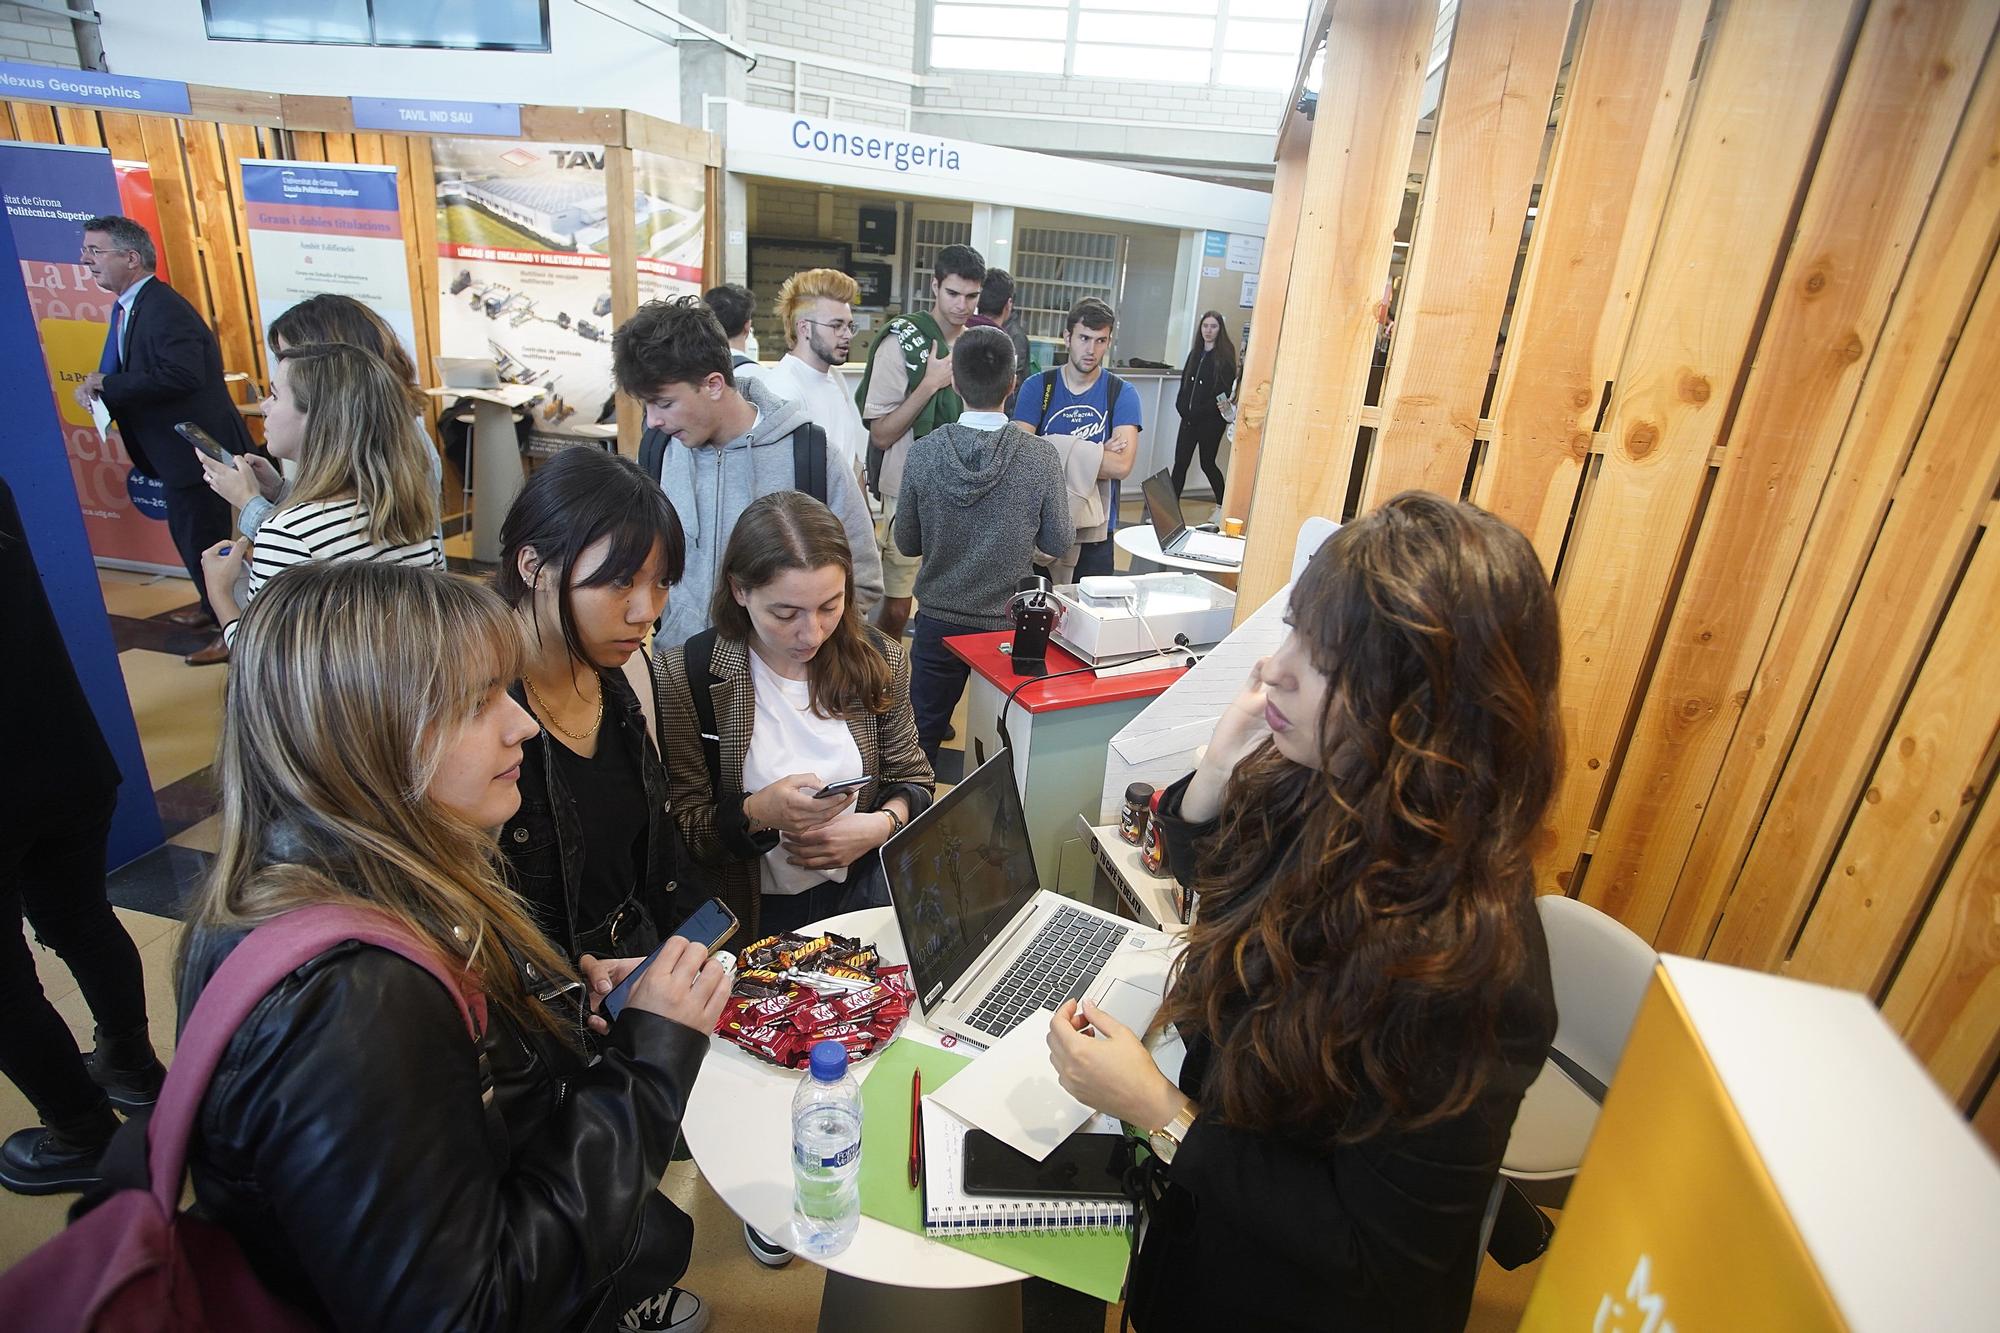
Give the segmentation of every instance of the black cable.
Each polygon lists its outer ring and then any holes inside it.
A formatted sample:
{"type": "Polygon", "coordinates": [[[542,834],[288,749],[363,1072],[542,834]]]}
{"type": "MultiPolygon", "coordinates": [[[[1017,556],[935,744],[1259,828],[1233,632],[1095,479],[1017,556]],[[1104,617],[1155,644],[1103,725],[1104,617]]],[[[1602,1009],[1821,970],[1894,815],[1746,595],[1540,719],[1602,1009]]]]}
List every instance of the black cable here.
{"type": "Polygon", "coordinates": [[[1012,703],[1021,690],[1035,683],[1051,681],[1066,677],[1095,672],[1097,668],[1093,666],[1085,666],[1064,671],[1025,678],[1010,691],[1003,702],[996,724],[997,733],[1003,749],[1011,749],[1011,741],[1005,725],[1007,715],[1012,703]]]}

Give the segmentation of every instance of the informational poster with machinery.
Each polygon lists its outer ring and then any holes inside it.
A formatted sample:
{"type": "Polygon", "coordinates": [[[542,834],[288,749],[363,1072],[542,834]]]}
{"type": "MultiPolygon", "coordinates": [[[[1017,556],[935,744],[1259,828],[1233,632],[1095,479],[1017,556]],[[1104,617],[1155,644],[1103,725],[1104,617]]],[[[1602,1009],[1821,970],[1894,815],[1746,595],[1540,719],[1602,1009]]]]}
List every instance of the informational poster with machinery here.
{"type": "MultiPolygon", "coordinates": [[[[606,147],[597,145],[439,138],[432,141],[438,215],[441,355],[493,359],[503,382],[538,386],[544,395],[529,406],[532,449],[553,453],[616,418],[610,342],[614,327],[606,147]]],[[[700,167],[649,154],[634,154],[634,206],[641,299],[700,290],[704,199],[700,167]]]]}

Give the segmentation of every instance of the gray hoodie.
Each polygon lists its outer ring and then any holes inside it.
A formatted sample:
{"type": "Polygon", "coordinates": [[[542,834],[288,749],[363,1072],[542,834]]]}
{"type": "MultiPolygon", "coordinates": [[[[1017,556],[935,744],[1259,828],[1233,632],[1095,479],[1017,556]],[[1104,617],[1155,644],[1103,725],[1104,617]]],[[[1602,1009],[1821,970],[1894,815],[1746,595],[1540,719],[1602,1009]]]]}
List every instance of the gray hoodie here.
{"type": "Polygon", "coordinates": [[[904,555],[925,557],[914,588],[919,607],[936,619],[986,630],[1006,629],[1010,624],[1006,609],[1021,577],[1034,572],[1036,550],[1064,552],[1076,539],[1062,465],[1053,444],[1010,424],[995,430],[979,430],[960,421],[943,426],[911,445],[901,484],[893,536],[904,555]]]}
{"type": "MultiPolygon", "coordinates": [[[[686,570],[672,590],[655,639],[656,648],[675,648],[710,625],[709,606],[723,552],[738,517],[756,497],[795,487],[791,433],[809,419],[802,405],[781,397],[755,378],[743,377],[737,387],[761,414],[747,435],[726,442],[694,448],[669,440],[662,462],[661,486],[676,510],[686,534],[686,570]]],[[[872,521],[851,469],[830,449],[826,471],[828,503],[845,528],[853,558],[856,601],[865,616],[882,597],[883,583],[872,521]]]]}

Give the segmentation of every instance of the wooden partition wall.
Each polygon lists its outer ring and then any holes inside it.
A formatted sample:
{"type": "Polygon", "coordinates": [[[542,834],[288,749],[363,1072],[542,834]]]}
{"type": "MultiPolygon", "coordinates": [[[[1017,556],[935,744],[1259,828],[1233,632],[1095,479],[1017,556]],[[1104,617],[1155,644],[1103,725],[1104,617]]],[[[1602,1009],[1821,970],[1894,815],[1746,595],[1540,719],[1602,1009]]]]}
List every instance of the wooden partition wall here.
{"type": "Polygon", "coordinates": [[[1993,50],[2000,0],[1460,0],[1435,109],[1424,107],[1437,0],[1326,0],[1314,10],[1327,39],[1315,117],[1291,116],[1280,151],[1278,205],[1260,287],[1283,297],[1255,314],[1235,468],[1255,475],[1242,605],[1251,609],[1283,584],[1296,527],[1308,514],[1353,515],[1410,486],[1474,500],[1529,533],[1555,581],[1564,621],[1567,775],[1538,864],[1539,885],[1608,910],[1661,948],[1867,992],[1996,1147],[2000,1145],[2000,800],[1992,792],[2000,742],[2000,270],[2000,59],[1993,50]],[[1368,393],[1383,288],[1398,273],[1392,340],[1378,395],[1368,393]],[[1421,191],[1407,252],[1392,266],[1397,222],[1413,184],[1421,191]]]}
{"type": "MultiPolygon", "coordinates": [[[[172,283],[206,316],[217,335],[225,367],[263,381],[268,373],[250,259],[238,159],[257,157],[395,166],[407,253],[418,370],[425,388],[438,387],[434,359],[438,346],[437,222],[429,136],[355,131],[348,100],[190,86],[190,117],[133,114],[19,101],[0,101],[0,138],[108,148],[116,160],[144,161],[150,166],[172,283]]],[[[719,272],[720,143],[713,135],[630,111],[522,106],[520,136],[523,140],[604,145],[610,197],[631,198],[634,149],[702,163],[706,172],[705,272],[719,272]]],[[[612,209],[608,215],[614,322],[623,322],[638,307],[637,269],[628,260],[636,250],[631,210],[612,209]]],[[[620,396],[620,448],[635,453],[639,431],[638,414],[620,396]]]]}

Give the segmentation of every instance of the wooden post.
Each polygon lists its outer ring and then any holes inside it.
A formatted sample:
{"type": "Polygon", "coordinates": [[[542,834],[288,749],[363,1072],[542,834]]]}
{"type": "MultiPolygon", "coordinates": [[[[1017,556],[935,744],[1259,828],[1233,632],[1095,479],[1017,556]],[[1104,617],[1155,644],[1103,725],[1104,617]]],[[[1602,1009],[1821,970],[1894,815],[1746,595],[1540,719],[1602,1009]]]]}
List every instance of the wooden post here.
{"type": "Polygon", "coordinates": [[[1237,414],[1226,471],[1223,509],[1226,517],[1247,519],[1270,406],[1273,375],[1299,226],[1311,124],[1295,108],[1288,110],[1280,137],[1270,212],[1248,342],[1244,350],[1237,414]]]}
{"type": "MultiPolygon", "coordinates": [[[[638,276],[636,264],[636,231],[633,205],[635,178],[631,148],[617,145],[606,147],[606,189],[609,208],[608,215],[613,327],[624,324],[638,309],[638,276]]],[[[618,414],[618,441],[620,453],[636,456],[641,431],[637,413],[628,410],[623,395],[616,395],[620,400],[618,414]]]]}
{"type": "Polygon", "coordinates": [[[1463,5],[1456,24],[1422,201],[1399,302],[1396,355],[1387,371],[1381,396],[1381,417],[1359,506],[1365,512],[1403,489],[1420,488],[1457,500],[1462,492],[1546,130],[1553,89],[1570,22],[1569,0],[1485,0],[1463,5]]]}
{"type": "Polygon", "coordinates": [[[1286,583],[1296,534],[1303,520],[1315,514],[1339,515],[1351,473],[1376,326],[1374,309],[1389,262],[1393,234],[1404,191],[1410,148],[1436,17],[1436,0],[1350,0],[1332,7],[1323,84],[1309,149],[1301,215],[1274,374],[1271,412],[1258,467],[1245,562],[1239,583],[1238,616],[1246,616],[1286,583]]]}

